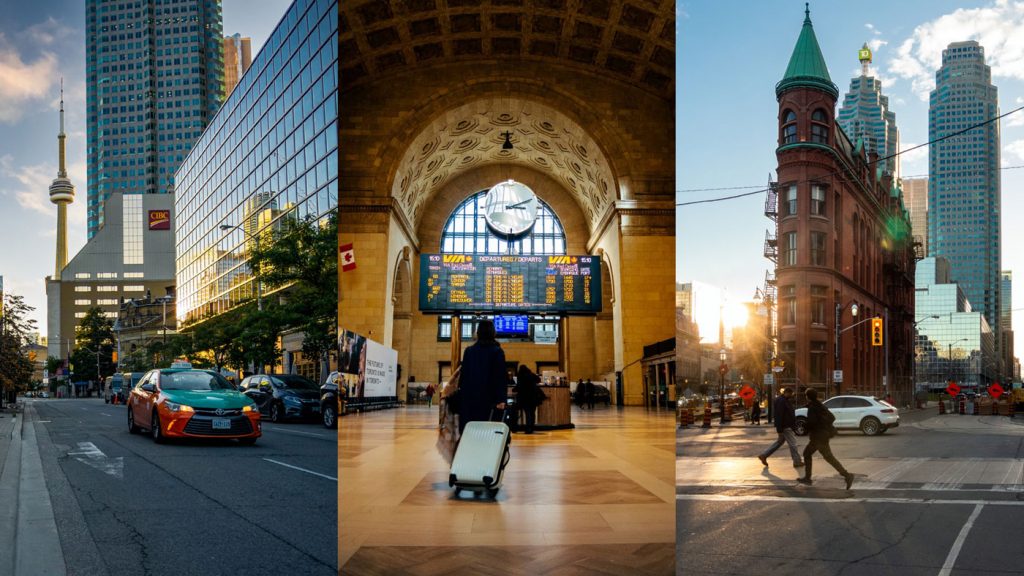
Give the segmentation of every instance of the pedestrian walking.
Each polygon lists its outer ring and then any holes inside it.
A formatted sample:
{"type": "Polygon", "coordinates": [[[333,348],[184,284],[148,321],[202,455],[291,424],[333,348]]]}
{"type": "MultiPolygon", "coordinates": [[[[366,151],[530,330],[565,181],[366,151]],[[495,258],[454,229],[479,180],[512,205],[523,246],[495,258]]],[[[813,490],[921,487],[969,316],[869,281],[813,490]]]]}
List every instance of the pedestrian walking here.
{"type": "Polygon", "coordinates": [[[582,377],[577,383],[575,390],[574,397],[575,402],[580,409],[583,409],[585,404],[585,385],[582,377]]]}
{"type": "Polygon", "coordinates": [[[790,388],[784,388],[773,403],[775,425],[778,436],[774,443],[758,456],[764,466],[768,467],[767,459],[785,443],[788,444],[794,467],[798,468],[804,466],[797,447],[795,433],[792,427],[796,425],[795,410],[791,402],[794,391],[790,388]]]}
{"type": "Polygon", "coordinates": [[[428,383],[428,384],[425,390],[426,395],[429,409],[432,405],[432,400],[435,393],[435,388],[432,383],[428,383]]]}
{"type": "Polygon", "coordinates": [[[515,390],[516,394],[516,403],[524,414],[526,434],[533,434],[537,407],[546,399],[546,395],[539,387],[540,378],[525,365],[521,364],[519,367],[515,390]]]}
{"type": "Polygon", "coordinates": [[[490,320],[481,320],[477,329],[476,342],[464,351],[459,388],[459,436],[470,421],[489,421],[493,410],[505,410],[507,397],[505,353],[497,341],[494,323],[490,320]]]}
{"type": "Polygon", "coordinates": [[[755,399],[755,400],[751,409],[751,422],[756,425],[760,425],[761,408],[759,399],[755,399]]]}
{"type": "Polygon", "coordinates": [[[591,380],[587,379],[585,386],[585,396],[588,407],[592,410],[594,409],[595,391],[595,387],[591,380]]]}
{"type": "Polygon", "coordinates": [[[812,456],[815,451],[820,452],[825,461],[829,463],[845,479],[847,491],[851,488],[854,478],[853,474],[847,471],[832,453],[829,444],[830,438],[835,436],[837,432],[833,424],[835,417],[818,399],[817,392],[814,388],[808,388],[806,392],[808,403],[808,412],[805,427],[810,438],[809,444],[805,447],[803,455],[806,471],[804,477],[798,478],[798,482],[808,485],[812,484],[812,456]]]}

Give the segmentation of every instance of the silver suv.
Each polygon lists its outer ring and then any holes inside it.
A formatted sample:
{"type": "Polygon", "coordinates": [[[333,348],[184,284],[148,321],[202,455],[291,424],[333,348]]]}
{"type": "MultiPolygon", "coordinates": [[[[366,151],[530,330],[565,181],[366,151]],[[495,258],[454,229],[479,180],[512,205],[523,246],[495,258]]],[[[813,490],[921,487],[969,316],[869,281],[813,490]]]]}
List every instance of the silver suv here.
{"type": "MultiPolygon", "coordinates": [[[[899,427],[898,409],[882,400],[868,396],[860,396],[844,395],[830,398],[822,403],[835,415],[834,427],[839,430],[860,430],[866,435],[871,436],[884,433],[890,428],[899,427]]],[[[797,435],[806,435],[805,425],[807,417],[807,407],[795,410],[796,422],[794,430],[797,435]]]]}

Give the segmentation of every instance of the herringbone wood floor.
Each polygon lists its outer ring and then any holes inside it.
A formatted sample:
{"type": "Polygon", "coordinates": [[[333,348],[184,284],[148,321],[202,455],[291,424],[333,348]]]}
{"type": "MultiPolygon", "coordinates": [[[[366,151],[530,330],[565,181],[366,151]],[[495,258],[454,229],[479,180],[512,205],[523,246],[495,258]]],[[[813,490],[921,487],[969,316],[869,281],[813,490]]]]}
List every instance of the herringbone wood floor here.
{"type": "Polygon", "coordinates": [[[464,491],[458,499],[447,485],[447,466],[435,450],[437,411],[419,407],[343,417],[341,421],[339,461],[339,561],[340,574],[365,575],[614,574],[672,574],[674,570],[674,424],[671,414],[658,414],[635,408],[573,412],[577,429],[513,436],[513,456],[496,502],[464,491]]]}

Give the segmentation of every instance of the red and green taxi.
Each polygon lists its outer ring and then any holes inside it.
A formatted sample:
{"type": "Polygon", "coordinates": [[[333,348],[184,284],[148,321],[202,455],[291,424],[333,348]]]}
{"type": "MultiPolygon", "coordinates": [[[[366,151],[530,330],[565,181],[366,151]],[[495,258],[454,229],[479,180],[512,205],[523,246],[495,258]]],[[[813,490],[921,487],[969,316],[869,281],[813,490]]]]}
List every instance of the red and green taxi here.
{"type": "Polygon", "coordinates": [[[130,433],[138,433],[145,429],[149,431],[154,441],[161,444],[166,438],[237,438],[241,443],[252,444],[261,436],[260,412],[251,400],[215,371],[196,369],[175,362],[172,368],[150,370],[132,389],[128,399],[128,427],[130,433]]]}

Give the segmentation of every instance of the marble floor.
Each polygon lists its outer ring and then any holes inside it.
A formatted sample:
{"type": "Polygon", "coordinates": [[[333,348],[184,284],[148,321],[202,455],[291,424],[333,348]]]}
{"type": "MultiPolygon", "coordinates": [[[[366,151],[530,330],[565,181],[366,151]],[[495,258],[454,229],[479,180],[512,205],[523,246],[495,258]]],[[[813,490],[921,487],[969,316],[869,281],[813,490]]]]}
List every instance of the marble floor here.
{"type": "Polygon", "coordinates": [[[675,530],[675,433],[673,413],[640,408],[581,410],[573,406],[575,429],[513,435],[510,463],[496,501],[464,491],[458,498],[447,484],[448,466],[435,449],[437,408],[413,407],[344,416],[339,423],[339,572],[346,575],[525,574],[674,574],[675,530]]]}

